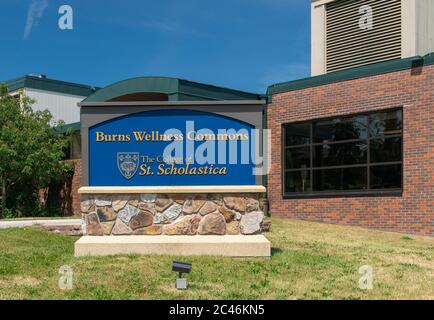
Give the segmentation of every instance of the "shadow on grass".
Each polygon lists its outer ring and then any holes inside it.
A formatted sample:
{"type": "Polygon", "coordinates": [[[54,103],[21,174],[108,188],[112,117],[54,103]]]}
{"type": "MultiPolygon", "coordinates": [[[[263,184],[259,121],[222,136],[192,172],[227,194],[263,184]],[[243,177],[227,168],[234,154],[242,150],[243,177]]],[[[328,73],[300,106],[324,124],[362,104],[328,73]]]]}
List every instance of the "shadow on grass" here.
{"type": "Polygon", "coordinates": [[[271,249],[271,256],[274,256],[283,252],[283,250],[279,248],[273,247],[271,249]]]}

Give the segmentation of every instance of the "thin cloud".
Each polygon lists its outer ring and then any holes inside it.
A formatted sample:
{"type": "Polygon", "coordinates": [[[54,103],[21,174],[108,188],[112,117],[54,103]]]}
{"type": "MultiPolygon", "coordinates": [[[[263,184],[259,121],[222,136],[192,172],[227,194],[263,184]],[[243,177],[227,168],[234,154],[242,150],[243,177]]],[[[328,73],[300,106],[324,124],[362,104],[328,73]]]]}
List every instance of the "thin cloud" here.
{"type": "Polygon", "coordinates": [[[194,29],[187,26],[183,24],[181,24],[171,21],[155,21],[149,20],[151,21],[141,21],[140,24],[142,27],[156,31],[169,34],[172,33],[191,35],[201,35],[201,33],[194,29]]]}
{"type": "Polygon", "coordinates": [[[29,6],[28,11],[25,28],[24,31],[24,39],[27,39],[31,33],[33,27],[38,25],[40,19],[43,15],[48,5],[48,0],[32,0],[31,4],[29,6]]]}

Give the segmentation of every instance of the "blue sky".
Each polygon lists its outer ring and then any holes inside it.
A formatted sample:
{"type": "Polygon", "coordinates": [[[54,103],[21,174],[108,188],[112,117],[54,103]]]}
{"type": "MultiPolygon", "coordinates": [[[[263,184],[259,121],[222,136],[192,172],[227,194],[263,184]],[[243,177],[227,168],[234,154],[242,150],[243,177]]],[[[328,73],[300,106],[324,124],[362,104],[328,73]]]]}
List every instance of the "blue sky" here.
{"type": "Polygon", "coordinates": [[[99,86],[104,86],[120,80],[136,76],[153,75],[170,76],[253,92],[264,92],[269,84],[301,78],[309,75],[310,65],[310,0],[123,0],[86,0],[1,0],[0,21],[0,31],[2,42],[0,53],[0,80],[5,80],[32,73],[42,73],[51,78],[99,86]],[[74,29],[62,31],[58,27],[59,7],[64,4],[70,4],[74,11],[74,29]]]}

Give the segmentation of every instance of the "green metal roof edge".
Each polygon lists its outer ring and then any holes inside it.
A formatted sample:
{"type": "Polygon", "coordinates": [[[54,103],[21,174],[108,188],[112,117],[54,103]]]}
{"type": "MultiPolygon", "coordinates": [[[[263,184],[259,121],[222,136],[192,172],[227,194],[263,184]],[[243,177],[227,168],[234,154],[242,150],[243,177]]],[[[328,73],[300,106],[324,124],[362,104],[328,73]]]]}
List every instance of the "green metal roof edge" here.
{"type": "Polygon", "coordinates": [[[9,91],[10,92],[15,91],[21,89],[23,89],[25,85],[25,77],[19,77],[21,78],[17,78],[5,81],[4,83],[7,87],[9,91]]]}
{"type": "Polygon", "coordinates": [[[105,102],[117,97],[129,94],[141,92],[153,92],[164,93],[172,97],[171,101],[178,101],[180,98],[190,96],[195,100],[260,100],[261,96],[257,94],[245,92],[237,90],[219,87],[213,85],[205,84],[177,78],[165,77],[148,76],[146,77],[139,77],[123,80],[103,88],[86,98],[83,102],[105,102]]]}
{"type": "Polygon", "coordinates": [[[222,87],[209,84],[201,83],[183,79],[179,79],[180,87],[180,93],[187,95],[199,97],[203,97],[208,99],[225,101],[226,100],[261,100],[262,96],[260,94],[243,91],[240,90],[222,87]]]}
{"type": "Polygon", "coordinates": [[[403,59],[393,60],[375,64],[330,73],[318,76],[292,81],[275,84],[268,87],[267,94],[269,96],[280,93],[298,90],[325,85],[345,81],[372,76],[406,70],[416,67],[427,65],[434,65],[434,53],[431,53],[423,57],[417,56],[403,59]]]}
{"type": "Polygon", "coordinates": [[[28,75],[22,77],[6,81],[4,82],[8,87],[8,91],[14,91],[26,88],[55,92],[73,95],[86,97],[95,92],[99,88],[92,87],[92,86],[57,80],[37,77],[28,75]]]}
{"type": "Polygon", "coordinates": [[[73,123],[55,127],[54,129],[57,134],[65,134],[69,132],[73,133],[81,130],[81,122],[75,122],[77,123],[73,123]]]}
{"type": "Polygon", "coordinates": [[[177,79],[165,77],[137,77],[116,82],[103,88],[84,99],[83,102],[105,102],[117,97],[134,93],[143,92],[143,88],[146,87],[147,92],[158,92],[170,95],[177,93],[178,83],[177,79]]]}

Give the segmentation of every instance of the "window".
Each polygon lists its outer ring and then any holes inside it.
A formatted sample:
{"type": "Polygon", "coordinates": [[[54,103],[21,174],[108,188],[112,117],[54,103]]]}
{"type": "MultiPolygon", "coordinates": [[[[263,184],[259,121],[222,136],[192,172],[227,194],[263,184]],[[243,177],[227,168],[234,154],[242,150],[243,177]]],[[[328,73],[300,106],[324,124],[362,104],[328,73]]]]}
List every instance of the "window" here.
{"type": "Polygon", "coordinates": [[[403,135],[403,117],[401,109],[373,113],[301,123],[284,125],[284,176],[284,194],[289,196],[353,193],[377,193],[381,191],[402,191],[403,135]]]}

